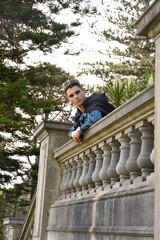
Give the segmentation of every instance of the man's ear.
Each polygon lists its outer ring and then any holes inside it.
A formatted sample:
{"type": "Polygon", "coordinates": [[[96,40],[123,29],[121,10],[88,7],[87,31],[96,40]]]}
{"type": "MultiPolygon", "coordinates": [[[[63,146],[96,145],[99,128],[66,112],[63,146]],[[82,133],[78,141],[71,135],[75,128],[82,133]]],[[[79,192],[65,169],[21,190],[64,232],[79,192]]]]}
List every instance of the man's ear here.
{"type": "Polygon", "coordinates": [[[84,88],[83,87],[82,89],[85,94],[86,92],[84,88]]]}
{"type": "Polygon", "coordinates": [[[70,104],[71,100],[70,102],[69,97],[67,97],[67,100],[70,104]]]}

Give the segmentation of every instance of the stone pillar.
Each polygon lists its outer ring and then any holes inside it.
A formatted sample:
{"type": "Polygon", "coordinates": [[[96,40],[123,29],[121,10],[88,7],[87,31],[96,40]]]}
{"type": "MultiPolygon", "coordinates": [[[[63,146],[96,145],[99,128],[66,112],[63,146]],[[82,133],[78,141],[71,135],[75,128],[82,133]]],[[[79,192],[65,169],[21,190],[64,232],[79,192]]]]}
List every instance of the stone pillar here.
{"type": "Polygon", "coordinates": [[[137,176],[141,175],[140,169],[137,164],[137,159],[139,155],[141,147],[141,143],[140,136],[141,136],[140,132],[133,127],[129,127],[129,128],[125,130],[125,134],[127,134],[131,141],[130,142],[130,150],[129,157],[126,164],[126,167],[130,174],[130,178],[131,182],[138,177],[137,176]]]}
{"type": "Polygon", "coordinates": [[[62,175],[62,180],[60,186],[61,194],[60,199],[65,199],[66,194],[65,185],[67,178],[67,167],[63,162],[62,167],[63,170],[62,175]]]}
{"type": "Polygon", "coordinates": [[[94,185],[94,181],[92,180],[92,176],[94,171],[96,162],[95,157],[95,156],[94,152],[90,151],[92,150],[90,149],[86,151],[86,154],[89,158],[89,165],[88,172],[85,179],[87,184],[88,184],[88,189],[90,190],[94,188],[95,187],[94,185]]]}
{"type": "Polygon", "coordinates": [[[71,179],[72,171],[72,167],[69,161],[68,160],[65,164],[67,168],[67,176],[66,181],[64,185],[64,187],[66,194],[66,198],[70,197],[71,189],[70,191],[69,183],[71,179]]]}
{"type": "Polygon", "coordinates": [[[125,180],[129,178],[129,173],[126,167],[126,163],[129,156],[130,150],[129,140],[128,136],[125,136],[121,131],[120,133],[116,135],[115,139],[117,139],[121,145],[120,148],[120,156],[119,161],[116,167],[116,170],[119,176],[120,180],[121,183],[125,181],[125,180]]]}
{"type": "Polygon", "coordinates": [[[107,173],[110,179],[111,183],[110,187],[112,188],[115,183],[119,181],[119,176],[116,170],[117,165],[119,160],[120,153],[119,146],[120,148],[120,143],[117,141],[116,141],[114,137],[111,137],[111,138],[107,140],[107,144],[108,142],[111,148],[111,159],[110,164],[108,168],[107,173]]]}
{"type": "Polygon", "coordinates": [[[108,188],[107,187],[110,183],[110,179],[107,173],[108,168],[110,164],[111,158],[111,149],[108,143],[107,145],[106,142],[103,142],[99,145],[103,151],[104,155],[103,153],[103,162],[102,167],[100,171],[100,174],[99,175],[101,179],[103,184],[103,188],[102,189],[108,188]]]}
{"type": "Polygon", "coordinates": [[[140,132],[133,127],[129,127],[129,128],[125,130],[125,134],[127,134],[131,141],[130,142],[130,149],[129,158],[127,160],[126,167],[130,174],[130,178],[131,182],[139,176],[141,175],[141,173],[140,169],[137,164],[137,160],[141,149],[141,143],[140,136],[141,136],[140,132]]]}
{"type": "Polygon", "coordinates": [[[92,148],[92,150],[95,154],[96,156],[95,160],[96,158],[96,162],[95,169],[92,176],[92,180],[94,181],[95,185],[95,190],[96,192],[101,185],[102,187],[102,180],[100,178],[99,174],[102,167],[103,159],[103,155],[102,157],[103,152],[99,146],[96,146],[92,148]]]}
{"type": "Polygon", "coordinates": [[[6,227],[4,235],[5,235],[5,239],[8,240],[19,240],[19,238],[21,231],[24,221],[24,219],[14,218],[5,218],[3,221],[3,225],[6,227]]]}
{"type": "Polygon", "coordinates": [[[139,130],[142,134],[141,139],[142,141],[141,150],[137,160],[137,163],[140,169],[141,169],[142,175],[142,179],[145,179],[147,175],[148,177],[152,171],[153,172],[154,165],[153,164],[150,159],[150,155],[152,150],[153,150],[153,138],[154,140],[153,131],[153,125],[145,120],[138,123],[137,123],[135,127],[139,129],[139,130]]]}
{"type": "Polygon", "coordinates": [[[74,185],[76,188],[76,193],[80,192],[81,190],[81,186],[79,182],[80,178],[82,174],[82,163],[83,161],[78,157],[80,156],[76,156],[74,159],[77,163],[77,169],[76,176],[74,181],[74,185]]]}
{"type": "MultiPolygon", "coordinates": [[[[155,208],[154,227],[154,236],[156,240],[160,240],[160,193],[159,195],[160,191],[160,22],[159,25],[159,35],[156,39],[156,63],[155,70],[156,74],[155,87],[155,144],[154,155],[155,175],[155,200],[154,204],[155,208]]],[[[159,4],[160,6],[160,1],[159,4]]]]}
{"type": "Polygon", "coordinates": [[[77,166],[76,161],[75,162],[73,158],[71,161],[72,169],[72,171],[71,178],[69,182],[69,186],[71,190],[71,197],[73,193],[74,194],[76,191],[76,189],[74,185],[74,181],[76,177],[77,170],[77,166]]]}
{"type": "Polygon", "coordinates": [[[155,41],[156,50],[155,57],[156,58],[155,65],[155,139],[154,143],[155,147],[154,151],[155,177],[155,185],[154,212],[154,239],[156,240],[160,240],[160,186],[160,104],[160,51],[160,2],[159,0],[155,0],[140,18],[137,23],[138,29],[138,34],[141,35],[147,36],[154,39],[155,41]]]}
{"type": "Polygon", "coordinates": [[[61,180],[61,169],[57,161],[53,159],[52,155],[53,151],[65,143],[69,140],[68,133],[71,126],[70,124],[61,123],[49,121],[43,121],[38,127],[35,131],[34,136],[40,143],[40,156],[39,165],[38,178],[36,198],[36,203],[35,214],[33,234],[33,240],[46,240],[46,229],[48,222],[49,205],[59,198],[59,187],[61,180]]]}
{"type": "Polygon", "coordinates": [[[83,164],[82,174],[79,180],[79,182],[82,188],[82,193],[86,191],[88,189],[88,185],[86,181],[86,176],[88,172],[89,165],[88,160],[89,160],[88,156],[84,153],[82,153],[79,155],[83,162],[82,166],[83,164]]]}

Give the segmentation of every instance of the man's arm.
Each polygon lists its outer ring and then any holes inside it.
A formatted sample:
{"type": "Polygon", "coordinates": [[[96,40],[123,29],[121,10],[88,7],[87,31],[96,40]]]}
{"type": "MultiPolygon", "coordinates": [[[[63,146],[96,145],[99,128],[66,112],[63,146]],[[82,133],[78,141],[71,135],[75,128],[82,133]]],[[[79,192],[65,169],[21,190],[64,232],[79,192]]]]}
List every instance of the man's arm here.
{"type": "Polygon", "coordinates": [[[82,133],[80,129],[80,123],[79,122],[75,122],[73,126],[70,130],[68,136],[71,138],[77,143],[81,144],[82,140],[82,133]]]}
{"type": "Polygon", "coordinates": [[[87,130],[95,123],[101,119],[103,118],[102,113],[100,111],[96,110],[91,113],[86,114],[85,119],[86,120],[82,120],[83,116],[84,117],[83,113],[79,120],[80,122],[75,124],[74,125],[71,129],[69,133],[69,135],[76,143],[81,144],[82,142],[82,134],[87,130]],[[81,122],[84,122],[83,125],[81,122]]]}
{"type": "Polygon", "coordinates": [[[79,126],[76,130],[71,133],[71,136],[76,143],[81,144],[82,143],[82,139],[81,134],[82,136],[82,130],[81,132],[80,128],[79,126]]]}
{"type": "Polygon", "coordinates": [[[98,110],[97,110],[93,111],[93,112],[89,114],[88,113],[83,125],[81,125],[80,129],[82,133],[86,131],[88,129],[95,123],[99,121],[99,120],[103,118],[102,113],[98,110]]]}

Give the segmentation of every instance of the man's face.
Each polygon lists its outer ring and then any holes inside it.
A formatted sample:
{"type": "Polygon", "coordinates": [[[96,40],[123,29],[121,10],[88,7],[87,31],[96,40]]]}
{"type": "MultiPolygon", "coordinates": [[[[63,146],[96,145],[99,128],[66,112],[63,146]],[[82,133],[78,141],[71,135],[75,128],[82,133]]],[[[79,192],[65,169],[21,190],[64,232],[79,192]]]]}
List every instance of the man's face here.
{"type": "Polygon", "coordinates": [[[86,97],[85,95],[85,91],[77,86],[75,86],[73,87],[68,89],[67,92],[67,98],[69,102],[70,102],[77,107],[82,106],[84,101],[86,97]]]}

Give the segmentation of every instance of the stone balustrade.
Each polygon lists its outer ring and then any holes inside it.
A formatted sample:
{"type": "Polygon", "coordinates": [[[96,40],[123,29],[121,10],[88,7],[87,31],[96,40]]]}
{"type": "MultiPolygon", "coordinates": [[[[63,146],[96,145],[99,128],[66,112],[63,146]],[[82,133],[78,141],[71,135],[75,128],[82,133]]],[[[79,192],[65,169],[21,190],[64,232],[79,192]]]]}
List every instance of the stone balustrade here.
{"type": "Polygon", "coordinates": [[[155,39],[156,46],[155,77],[155,95],[154,93],[154,84],[95,124],[85,133],[82,144],[78,145],[71,140],[61,147],[58,146],[67,141],[67,132],[69,127],[65,124],[61,126],[57,123],[45,123],[38,130],[36,135],[41,143],[41,162],[44,163],[39,170],[39,187],[37,193],[36,209],[35,212],[34,240],[49,240],[56,239],[60,240],[83,239],[98,239],[103,240],[107,239],[126,240],[130,239],[147,240],[160,239],[160,226],[159,222],[160,218],[159,210],[160,202],[160,189],[159,178],[160,164],[159,160],[160,152],[160,107],[159,109],[160,96],[159,92],[160,86],[159,78],[160,74],[159,62],[160,56],[160,0],[154,0],[137,22],[138,28],[138,34],[153,38],[155,39]],[[155,135],[154,132],[154,110],[155,112],[155,135]],[[155,96],[155,107],[154,104],[154,94],[155,96]],[[59,194],[59,187],[62,192],[59,194]]]}
{"type": "Polygon", "coordinates": [[[154,87],[153,85],[114,111],[90,128],[84,136],[82,145],[74,144],[73,139],[55,151],[54,154],[55,159],[60,163],[62,170],[62,180],[60,185],[61,195],[59,199],[61,200],[70,198],[83,196],[90,193],[94,193],[105,190],[132,184],[138,182],[146,181],[154,171],[154,102],[154,87]]]}
{"type": "Polygon", "coordinates": [[[153,229],[148,227],[153,225],[153,199],[154,159],[154,84],[118,108],[95,124],[84,134],[82,144],[77,144],[72,140],[68,140],[68,131],[71,126],[67,124],[47,121],[41,124],[35,131],[35,135],[41,143],[39,171],[39,176],[35,201],[33,207],[25,221],[20,237],[20,239],[29,239],[30,232],[34,240],[45,239],[43,240],[56,239],[89,239],[83,238],[85,234],[92,234],[93,238],[102,231],[106,234],[103,239],[112,232],[113,236],[119,234],[127,237],[126,230],[130,235],[143,236],[150,236],[153,240],[153,229]],[[108,213],[107,218],[102,217],[101,225],[99,225],[99,207],[103,217],[102,209],[104,210],[104,217],[108,213]],[[148,201],[151,207],[149,215],[147,215],[145,207],[148,201]],[[121,218],[125,219],[122,225],[117,234],[117,228],[121,223],[121,218]],[[139,215],[134,215],[134,211],[136,204],[139,206],[136,210],[139,215]],[[109,217],[113,219],[106,227],[106,222],[109,217]],[[125,207],[128,203],[129,210],[126,216],[125,207]],[[117,210],[114,201],[120,206],[119,212],[117,210]],[[137,233],[136,231],[139,222],[142,223],[137,233]],[[81,232],[82,236],[76,237],[77,231],[81,232]],[[119,220],[116,220],[114,213],[116,211],[119,220]],[[83,211],[83,213],[76,217],[78,211],[83,211]],[[126,229],[127,223],[132,227],[126,229]],[[131,215],[134,220],[129,220],[131,215]],[[136,222],[137,216],[139,220],[136,222]]]}

